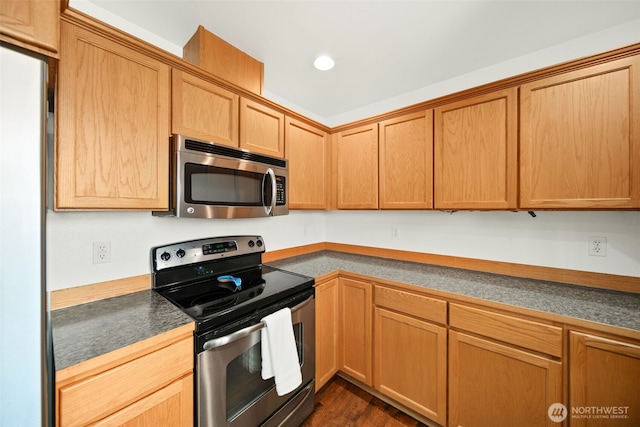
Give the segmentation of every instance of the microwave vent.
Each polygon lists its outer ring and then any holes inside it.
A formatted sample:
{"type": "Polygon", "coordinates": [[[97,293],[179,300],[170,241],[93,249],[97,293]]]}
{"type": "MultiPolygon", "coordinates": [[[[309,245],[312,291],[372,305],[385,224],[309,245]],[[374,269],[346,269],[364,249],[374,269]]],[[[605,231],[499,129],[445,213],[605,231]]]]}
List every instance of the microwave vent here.
{"type": "Polygon", "coordinates": [[[189,139],[185,139],[185,148],[190,150],[224,156],[244,160],[257,162],[283,168],[287,168],[287,161],[284,159],[272,157],[251,152],[232,148],[189,139]]]}

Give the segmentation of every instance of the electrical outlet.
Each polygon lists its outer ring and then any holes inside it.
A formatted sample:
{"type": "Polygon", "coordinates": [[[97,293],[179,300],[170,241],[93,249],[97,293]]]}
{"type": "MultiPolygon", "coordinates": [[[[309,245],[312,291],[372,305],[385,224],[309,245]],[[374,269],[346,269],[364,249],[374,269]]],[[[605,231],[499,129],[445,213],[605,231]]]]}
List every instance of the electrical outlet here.
{"type": "Polygon", "coordinates": [[[589,256],[594,256],[607,257],[607,237],[589,237],[588,242],[589,240],[589,247],[588,252],[589,256]]]}
{"type": "Polygon", "coordinates": [[[108,241],[100,241],[98,242],[93,242],[93,264],[109,263],[111,259],[111,243],[108,241]]]}
{"type": "Polygon", "coordinates": [[[392,227],[391,230],[391,238],[395,240],[395,239],[399,239],[399,231],[397,227],[392,227]]]}

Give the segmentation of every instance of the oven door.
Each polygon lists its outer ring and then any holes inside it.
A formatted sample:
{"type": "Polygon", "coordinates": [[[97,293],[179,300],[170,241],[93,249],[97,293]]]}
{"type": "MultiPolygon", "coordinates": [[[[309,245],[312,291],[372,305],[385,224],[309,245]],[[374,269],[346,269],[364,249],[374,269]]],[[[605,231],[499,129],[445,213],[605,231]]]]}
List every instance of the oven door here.
{"type": "Polygon", "coordinates": [[[302,384],[294,391],[284,396],[277,395],[273,378],[266,380],[261,379],[261,324],[253,325],[229,335],[212,340],[204,344],[205,350],[196,355],[196,386],[198,427],[247,426],[298,426],[313,410],[314,403],[315,341],[315,299],[311,297],[291,309],[292,320],[302,375],[302,384]]]}

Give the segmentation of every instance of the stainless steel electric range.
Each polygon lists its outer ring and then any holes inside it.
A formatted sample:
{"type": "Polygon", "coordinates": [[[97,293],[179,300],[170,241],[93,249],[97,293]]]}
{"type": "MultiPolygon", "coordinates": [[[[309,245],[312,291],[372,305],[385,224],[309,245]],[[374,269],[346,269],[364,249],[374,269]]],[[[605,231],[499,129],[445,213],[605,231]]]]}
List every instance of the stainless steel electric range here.
{"type": "Polygon", "coordinates": [[[313,410],[314,403],[315,341],[315,307],[313,278],[262,265],[262,254],[265,250],[264,240],[259,236],[232,236],[201,239],[154,247],[151,251],[152,288],[195,320],[194,374],[196,425],[200,427],[241,426],[298,426],[313,410]],[[261,319],[285,307],[290,307],[294,333],[303,382],[295,391],[283,396],[277,396],[273,379],[265,380],[261,379],[261,319]]]}

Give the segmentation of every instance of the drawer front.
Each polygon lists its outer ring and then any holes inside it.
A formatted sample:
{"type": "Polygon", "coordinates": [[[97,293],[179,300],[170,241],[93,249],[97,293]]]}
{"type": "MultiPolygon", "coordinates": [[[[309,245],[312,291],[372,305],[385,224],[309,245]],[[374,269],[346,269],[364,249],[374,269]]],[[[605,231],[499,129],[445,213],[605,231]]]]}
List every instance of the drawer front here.
{"type": "Polygon", "coordinates": [[[85,425],[99,420],[141,399],[181,377],[192,372],[193,368],[193,338],[188,338],[88,378],[61,388],[58,395],[59,401],[60,427],[85,425]]]}
{"type": "Polygon", "coordinates": [[[456,304],[450,304],[450,323],[451,327],[468,331],[521,347],[559,357],[562,355],[562,328],[528,320],[520,319],[514,317],[456,304]]]}
{"type": "Polygon", "coordinates": [[[446,302],[417,294],[379,286],[375,287],[375,305],[388,308],[397,311],[437,323],[446,324],[447,304],[446,302]]]}

